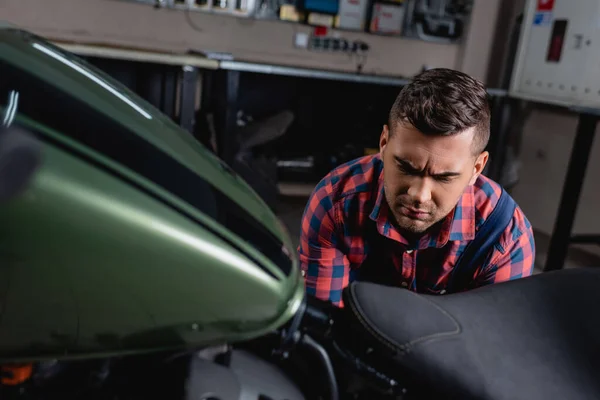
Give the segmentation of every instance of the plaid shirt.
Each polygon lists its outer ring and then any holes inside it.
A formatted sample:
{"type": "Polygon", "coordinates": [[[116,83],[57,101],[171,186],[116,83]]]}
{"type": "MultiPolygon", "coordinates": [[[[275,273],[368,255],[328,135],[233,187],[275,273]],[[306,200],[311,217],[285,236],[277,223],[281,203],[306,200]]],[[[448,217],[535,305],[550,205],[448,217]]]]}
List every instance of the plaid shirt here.
{"type": "MultiPolygon", "coordinates": [[[[389,221],[383,186],[383,164],[379,155],[363,157],[340,166],[328,174],[316,187],[308,202],[303,216],[299,249],[300,262],[308,294],[323,300],[327,300],[342,307],[341,292],[355,278],[355,273],[360,269],[375,241],[387,241],[385,250],[391,258],[395,267],[394,285],[405,287],[420,293],[443,294],[450,274],[461,253],[494,208],[501,192],[500,186],[488,178],[481,175],[474,185],[467,188],[454,210],[441,223],[436,231],[427,233],[411,248],[399,232],[389,221]]],[[[477,266],[470,288],[516,279],[531,275],[534,263],[535,248],[532,227],[518,206],[512,220],[485,265],[477,266]]]]}

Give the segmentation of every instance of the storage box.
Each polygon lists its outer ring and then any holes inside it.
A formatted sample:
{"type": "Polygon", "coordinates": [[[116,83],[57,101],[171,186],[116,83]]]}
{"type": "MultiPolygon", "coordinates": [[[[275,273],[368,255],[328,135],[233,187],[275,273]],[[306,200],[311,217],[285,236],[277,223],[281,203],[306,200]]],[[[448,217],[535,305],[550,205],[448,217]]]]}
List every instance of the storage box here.
{"type": "Polygon", "coordinates": [[[368,3],[368,0],[340,0],[340,5],[338,17],[338,27],[343,29],[358,30],[363,30],[365,26],[368,3]]]}
{"type": "Polygon", "coordinates": [[[402,28],[404,17],[404,5],[398,5],[375,3],[373,6],[373,12],[371,20],[370,31],[372,32],[390,34],[396,34],[398,35],[402,33],[402,28]]]}
{"type": "Polygon", "coordinates": [[[300,22],[304,20],[304,14],[296,9],[294,5],[289,4],[285,4],[280,7],[280,19],[285,21],[300,22]]]}

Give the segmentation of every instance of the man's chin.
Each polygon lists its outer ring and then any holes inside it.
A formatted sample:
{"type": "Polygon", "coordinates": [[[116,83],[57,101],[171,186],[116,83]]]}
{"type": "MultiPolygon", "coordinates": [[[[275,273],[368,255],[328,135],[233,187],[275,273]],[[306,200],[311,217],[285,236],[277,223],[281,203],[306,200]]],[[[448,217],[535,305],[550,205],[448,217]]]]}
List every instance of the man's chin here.
{"type": "Polygon", "coordinates": [[[429,221],[414,219],[402,215],[396,218],[398,228],[412,234],[421,234],[427,231],[428,228],[432,225],[429,221]]]}

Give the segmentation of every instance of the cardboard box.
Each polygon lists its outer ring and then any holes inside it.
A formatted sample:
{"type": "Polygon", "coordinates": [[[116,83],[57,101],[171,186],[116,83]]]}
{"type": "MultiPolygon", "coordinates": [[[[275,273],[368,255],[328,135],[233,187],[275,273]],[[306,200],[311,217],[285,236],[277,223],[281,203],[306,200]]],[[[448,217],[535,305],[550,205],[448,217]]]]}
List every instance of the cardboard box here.
{"type": "Polygon", "coordinates": [[[402,33],[402,29],[404,18],[404,14],[405,10],[403,5],[396,5],[376,3],[373,6],[373,14],[371,20],[370,31],[373,32],[389,34],[395,34],[399,35],[402,33]]]}
{"type": "Polygon", "coordinates": [[[340,0],[340,8],[338,16],[338,27],[343,29],[358,30],[363,30],[365,26],[368,3],[368,0],[340,0]]]}
{"type": "Polygon", "coordinates": [[[304,20],[304,14],[296,9],[295,5],[285,4],[280,7],[280,19],[286,21],[300,22],[304,20]]]}

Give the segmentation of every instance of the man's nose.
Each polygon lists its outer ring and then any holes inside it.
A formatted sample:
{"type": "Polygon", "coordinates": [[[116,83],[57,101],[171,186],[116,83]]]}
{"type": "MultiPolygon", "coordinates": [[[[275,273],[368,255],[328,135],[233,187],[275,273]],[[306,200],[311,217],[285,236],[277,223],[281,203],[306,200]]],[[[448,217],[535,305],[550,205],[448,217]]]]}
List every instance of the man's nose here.
{"type": "Polygon", "coordinates": [[[414,179],[414,180],[409,188],[408,193],[412,200],[416,203],[425,203],[431,200],[431,188],[426,179],[420,178],[414,179]]]}

